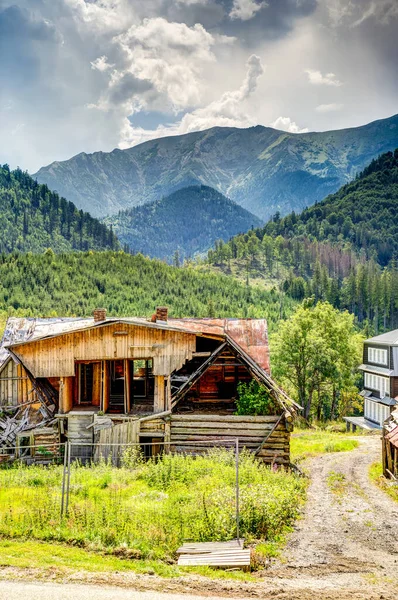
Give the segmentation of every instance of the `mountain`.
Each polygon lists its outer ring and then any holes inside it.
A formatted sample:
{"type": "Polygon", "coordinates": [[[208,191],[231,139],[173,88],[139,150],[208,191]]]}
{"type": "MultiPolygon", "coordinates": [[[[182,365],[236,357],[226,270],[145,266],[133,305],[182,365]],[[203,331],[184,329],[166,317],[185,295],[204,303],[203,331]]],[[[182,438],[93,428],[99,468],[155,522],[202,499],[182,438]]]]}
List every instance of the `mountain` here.
{"type": "Polygon", "coordinates": [[[0,252],[6,253],[15,251],[34,252],[42,252],[50,247],[56,252],[76,250],[98,249],[116,249],[120,246],[116,237],[110,229],[87,213],[77,209],[75,205],[58,196],[45,185],[39,184],[26,173],[18,169],[10,172],[8,165],[0,166],[0,252]]]}
{"type": "Polygon", "coordinates": [[[373,257],[384,267],[394,257],[398,260],[398,148],[393,152],[388,152],[373,160],[354,181],[344,186],[336,193],[328,197],[322,202],[305,210],[298,216],[292,214],[280,220],[273,220],[264,227],[264,233],[292,238],[299,236],[322,242],[338,243],[343,247],[348,245],[365,254],[367,258],[373,257]]]}
{"type": "Polygon", "coordinates": [[[398,149],[382,155],[370,163],[354,181],[344,186],[337,192],[318,204],[306,209],[299,215],[293,213],[281,219],[277,215],[263,227],[252,230],[245,234],[235,236],[226,243],[220,243],[208,252],[208,269],[232,274],[240,280],[255,281],[265,287],[273,286],[282,290],[293,299],[327,300],[340,309],[347,309],[355,315],[359,323],[363,323],[369,333],[398,328],[398,149]]]}
{"type": "Polygon", "coordinates": [[[66,161],[53,163],[40,169],[35,175],[39,182],[45,183],[94,216],[105,216],[148,202],[152,202],[181,188],[202,184],[212,187],[264,220],[278,211],[282,214],[300,210],[319,201],[351,180],[375,157],[398,146],[398,115],[360,127],[327,132],[294,134],[260,126],[244,129],[215,127],[209,130],[153,140],[125,150],[116,149],[111,152],[82,153],[66,161]]]}
{"type": "Polygon", "coordinates": [[[168,196],[154,202],[123,211],[114,216],[104,219],[105,224],[112,226],[120,241],[134,251],[153,257],[170,259],[177,249],[181,258],[190,257],[206,251],[219,239],[226,241],[233,235],[261,225],[261,221],[255,216],[210,187],[203,186],[193,186],[179,190],[168,196]]]}

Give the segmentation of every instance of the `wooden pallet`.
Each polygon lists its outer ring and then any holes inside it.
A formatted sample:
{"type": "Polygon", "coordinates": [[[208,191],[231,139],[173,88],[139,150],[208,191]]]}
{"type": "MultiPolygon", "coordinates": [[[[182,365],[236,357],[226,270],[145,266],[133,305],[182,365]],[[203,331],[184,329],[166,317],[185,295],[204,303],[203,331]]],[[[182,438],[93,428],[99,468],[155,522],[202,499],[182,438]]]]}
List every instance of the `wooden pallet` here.
{"type": "Polygon", "coordinates": [[[179,556],[178,563],[179,566],[206,566],[226,568],[241,568],[245,570],[249,570],[251,563],[251,558],[250,549],[243,548],[243,540],[232,540],[227,542],[190,543],[186,543],[177,550],[179,556]]]}

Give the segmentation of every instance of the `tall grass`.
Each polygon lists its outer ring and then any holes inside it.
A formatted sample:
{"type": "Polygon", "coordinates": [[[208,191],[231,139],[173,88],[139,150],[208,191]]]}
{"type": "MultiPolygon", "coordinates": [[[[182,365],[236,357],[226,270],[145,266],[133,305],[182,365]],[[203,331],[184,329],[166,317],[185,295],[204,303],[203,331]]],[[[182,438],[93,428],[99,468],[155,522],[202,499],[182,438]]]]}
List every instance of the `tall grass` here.
{"type": "MultiPolygon", "coordinates": [[[[233,453],[218,449],[198,458],[181,455],[166,455],[156,461],[143,462],[127,456],[122,468],[115,468],[105,462],[90,466],[72,465],[71,490],[68,515],[60,520],[60,500],[62,476],[62,466],[20,466],[0,471],[0,535],[11,537],[24,537],[65,542],[95,549],[107,549],[130,557],[173,560],[177,547],[185,540],[204,541],[232,539],[235,535],[235,466],[233,453]]],[[[241,535],[253,540],[261,539],[271,541],[277,539],[296,518],[305,494],[305,481],[282,470],[274,472],[259,462],[250,453],[244,452],[240,455],[241,535]]]]}

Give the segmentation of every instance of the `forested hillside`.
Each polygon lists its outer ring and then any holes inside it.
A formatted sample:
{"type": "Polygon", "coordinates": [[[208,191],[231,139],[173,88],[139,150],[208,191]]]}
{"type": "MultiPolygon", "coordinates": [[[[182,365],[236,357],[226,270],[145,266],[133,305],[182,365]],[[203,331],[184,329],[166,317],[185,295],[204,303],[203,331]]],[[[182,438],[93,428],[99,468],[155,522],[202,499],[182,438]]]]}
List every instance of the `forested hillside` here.
{"type": "Polygon", "coordinates": [[[43,254],[0,254],[0,314],[14,314],[26,316],[90,316],[96,307],[105,307],[110,315],[151,316],[156,305],[165,305],[169,307],[171,316],[178,317],[190,316],[195,317],[267,317],[271,329],[280,317],[286,317],[292,312],[295,302],[277,290],[265,291],[237,283],[233,278],[209,273],[201,273],[193,268],[175,268],[160,261],[147,259],[140,254],[133,256],[120,251],[54,254],[50,249],[43,254]]]}
{"type": "Polygon", "coordinates": [[[246,231],[262,224],[258,218],[210,187],[204,186],[192,186],[178,191],[155,202],[121,212],[117,215],[104,219],[105,224],[112,226],[122,244],[127,246],[134,252],[140,252],[149,256],[170,260],[174,256],[176,262],[199,253],[205,252],[219,239],[227,240],[235,234],[246,231]]]}
{"type": "Polygon", "coordinates": [[[294,210],[299,211],[334,192],[350,180],[379,154],[398,147],[398,115],[359,127],[333,131],[296,134],[260,126],[245,129],[218,127],[203,131],[149,141],[125,150],[116,149],[111,152],[82,153],[62,162],[55,162],[40,169],[36,175],[39,181],[58,191],[78,206],[93,215],[103,217],[134,206],[155,201],[185,187],[202,184],[212,187],[264,220],[278,211],[285,215],[294,210]]]}
{"type": "Polygon", "coordinates": [[[11,252],[15,250],[27,252],[41,252],[50,247],[55,251],[116,249],[120,246],[116,237],[110,229],[83,211],[77,209],[75,205],[53,192],[45,185],[39,184],[26,173],[18,169],[10,171],[7,165],[0,166],[0,252],[11,252]]]}
{"type": "Polygon", "coordinates": [[[256,277],[280,286],[290,297],[299,300],[309,297],[319,300],[327,300],[336,307],[350,310],[357,318],[360,323],[368,322],[373,331],[398,327],[398,272],[396,256],[397,250],[398,219],[397,212],[398,151],[383,155],[369,165],[357,179],[323,202],[305,211],[300,215],[293,214],[281,220],[277,214],[265,227],[234,237],[227,243],[219,242],[208,254],[208,262],[226,272],[243,273],[247,278],[256,277]]]}
{"type": "Polygon", "coordinates": [[[315,240],[334,243],[339,242],[363,252],[367,258],[373,257],[381,265],[387,265],[392,258],[398,256],[398,148],[393,152],[389,152],[372,161],[354,181],[342,187],[337,193],[330,196],[320,203],[303,211],[300,215],[292,214],[282,219],[275,218],[264,227],[263,232],[273,236],[280,235],[290,238],[300,236],[315,240]]]}

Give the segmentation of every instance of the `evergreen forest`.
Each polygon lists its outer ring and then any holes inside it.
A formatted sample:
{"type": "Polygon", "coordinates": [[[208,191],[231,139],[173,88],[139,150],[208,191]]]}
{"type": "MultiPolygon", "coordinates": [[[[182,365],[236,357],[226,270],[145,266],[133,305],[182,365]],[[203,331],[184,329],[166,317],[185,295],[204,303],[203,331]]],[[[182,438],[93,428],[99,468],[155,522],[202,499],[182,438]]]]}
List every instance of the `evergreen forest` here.
{"type": "Polygon", "coordinates": [[[260,278],[267,284],[279,285],[288,296],[299,301],[310,297],[317,301],[328,301],[336,308],[348,310],[354,314],[362,327],[374,333],[398,327],[398,264],[396,259],[398,248],[398,216],[396,208],[398,200],[398,150],[384,154],[372,162],[357,179],[323,202],[305,210],[298,216],[293,213],[281,220],[277,214],[266,226],[232,238],[226,243],[219,241],[208,253],[208,264],[219,267],[225,273],[239,272],[244,274],[247,282],[253,277],[260,278]]]}
{"type": "Polygon", "coordinates": [[[0,311],[3,315],[40,316],[90,316],[95,308],[102,307],[107,309],[109,316],[151,316],[157,304],[169,306],[171,317],[266,317],[271,328],[281,319],[292,313],[296,302],[277,289],[264,290],[236,282],[233,278],[213,273],[203,273],[192,267],[176,268],[155,259],[151,260],[139,254],[133,256],[122,251],[113,252],[55,253],[50,249],[39,255],[30,253],[0,254],[0,311]]]}
{"type": "Polygon", "coordinates": [[[74,250],[91,250],[118,249],[119,243],[114,232],[89,214],[77,209],[74,204],[60,197],[57,193],[50,190],[46,185],[38,183],[25,172],[19,169],[11,171],[7,165],[0,166],[0,252],[26,251],[37,252],[43,252],[49,247],[58,252],[62,252],[74,250]]]}

